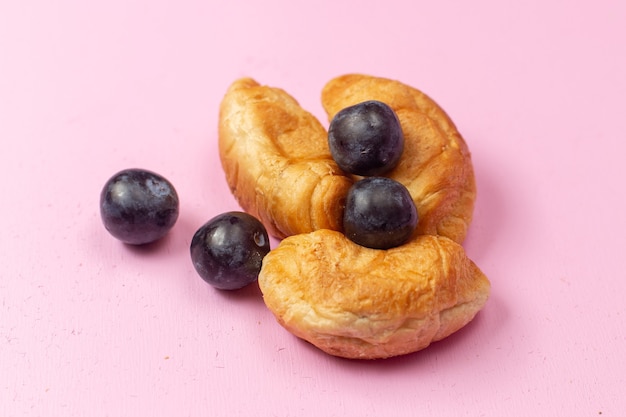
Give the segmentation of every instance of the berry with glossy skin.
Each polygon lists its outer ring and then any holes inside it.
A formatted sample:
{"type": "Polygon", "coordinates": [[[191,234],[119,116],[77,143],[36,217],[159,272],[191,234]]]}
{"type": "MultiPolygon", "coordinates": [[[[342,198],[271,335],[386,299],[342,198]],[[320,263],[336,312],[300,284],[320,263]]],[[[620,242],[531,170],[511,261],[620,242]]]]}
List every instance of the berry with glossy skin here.
{"type": "Polygon", "coordinates": [[[398,117],[388,105],[379,101],[372,100],[364,102],[345,108],[338,112],[330,123],[328,137],[331,154],[341,169],[352,174],[363,176],[376,176],[384,174],[394,168],[398,163],[404,147],[404,137],[398,117]]]}
{"type": "Polygon", "coordinates": [[[198,229],[193,238],[190,246],[191,258],[194,266],[201,278],[218,289],[229,290],[240,289],[257,280],[262,264],[263,259],[270,250],[270,243],[266,229],[258,219],[244,212],[228,212],[219,215],[210,220],[198,229]]]}
{"type": "Polygon", "coordinates": [[[177,221],[179,213],[179,199],[174,187],[169,181],[160,175],[144,169],[127,169],[117,173],[107,181],[101,192],[100,199],[100,211],[102,222],[111,235],[128,244],[139,245],[154,242],[167,234],[177,221]]]}
{"type": "Polygon", "coordinates": [[[389,178],[379,177],[369,177],[355,182],[348,192],[343,220],[344,232],[349,239],[360,245],[376,249],[387,249],[401,245],[408,240],[417,226],[418,216],[416,207],[406,187],[400,183],[389,178]]]}

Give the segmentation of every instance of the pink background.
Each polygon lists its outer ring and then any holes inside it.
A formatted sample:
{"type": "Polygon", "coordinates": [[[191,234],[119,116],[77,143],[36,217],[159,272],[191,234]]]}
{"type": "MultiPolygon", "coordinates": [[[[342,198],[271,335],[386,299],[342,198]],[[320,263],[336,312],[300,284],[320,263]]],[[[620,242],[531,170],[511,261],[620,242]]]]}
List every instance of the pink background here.
{"type": "Polygon", "coordinates": [[[622,0],[573,1],[354,1],[323,0],[305,3],[283,0],[250,1],[148,0],[81,1],[3,0],[0,4],[0,191],[0,415],[5,416],[559,416],[626,416],[626,311],[625,190],[626,4],[622,0]],[[448,111],[471,147],[480,193],[465,250],[492,280],[492,297],[474,322],[458,333],[418,354],[377,362],[346,361],[328,356],[284,332],[265,308],[257,286],[235,293],[217,292],[199,279],[190,262],[188,246],[195,230],[213,215],[238,207],[228,191],[216,152],[217,109],[228,84],[242,75],[286,89],[319,118],[324,117],[318,96],[326,80],[349,71],[398,79],[426,91],[448,111]],[[127,167],[146,167],[167,176],[175,185],[182,201],[180,220],[165,240],[146,249],[129,249],[109,236],[100,223],[97,198],[104,183],[114,172],[127,167]]]}

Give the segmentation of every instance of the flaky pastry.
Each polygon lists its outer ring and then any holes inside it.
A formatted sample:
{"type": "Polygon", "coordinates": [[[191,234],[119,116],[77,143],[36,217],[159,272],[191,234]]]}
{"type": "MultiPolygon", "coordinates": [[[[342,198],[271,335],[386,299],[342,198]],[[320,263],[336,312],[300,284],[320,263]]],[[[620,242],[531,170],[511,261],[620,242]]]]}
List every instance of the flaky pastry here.
{"type": "Polygon", "coordinates": [[[420,218],[416,232],[417,235],[429,234],[446,236],[459,243],[463,241],[472,218],[476,190],[473,167],[468,147],[451,120],[440,106],[419,90],[394,80],[357,74],[348,74],[334,79],[327,83],[322,92],[322,103],[330,120],[342,109],[367,100],[377,100],[388,104],[397,114],[401,124],[405,140],[405,146],[399,164],[387,176],[400,182],[407,187],[416,205],[420,218]]]}
{"type": "Polygon", "coordinates": [[[258,281],[266,304],[276,317],[279,323],[292,333],[332,355],[348,358],[368,359],[383,358],[415,352],[451,334],[467,324],[484,305],[489,295],[490,285],[484,274],[466,255],[463,247],[448,238],[429,235],[422,235],[401,246],[386,250],[369,249],[353,243],[341,233],[328,230],[320,230],[315,232],[293,236],[284,240],[266,256],[258,281]]]}
{"type": "Polygon", "coordinates": [[[243,209],[261,220],[271,234],[279,238],[320,229],[341,230],[345,197],[352,182],[338,167],[331,155],[328,147],[326,130],[314,116],[300,107],[296,100],[280,89],[260,85],[252,79],[245,78],[236,81],[231,85],[221,103],[219,123],[219,149],[221,161],[229,187],[243,209]]]}

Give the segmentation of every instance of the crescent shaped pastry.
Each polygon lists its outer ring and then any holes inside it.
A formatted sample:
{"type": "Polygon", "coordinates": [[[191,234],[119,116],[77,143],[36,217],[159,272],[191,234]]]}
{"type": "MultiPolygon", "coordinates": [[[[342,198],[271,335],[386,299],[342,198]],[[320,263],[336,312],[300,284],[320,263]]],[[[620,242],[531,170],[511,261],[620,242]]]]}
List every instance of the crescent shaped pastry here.
{"type": "Polygon", "coordinates": [[[383,358],[411,353],[427,347],[431,342],[443,339],[468,323],[484,305],[489,295],[490,283],[482,272],[466,255],[462,247],[448,238],[429,235],[423,235],[402,246],[386,250],[369,249],[355,244],[341,233],[327,230],[320,230],[315,232],[293,236],[284,240],[266,256],[258,281],[266,304],[281,325],[293,334],[311,343],[329,354],[346,358],[367,359],[383,358]]]}
{"type": "Polygon", "coordinates": [[[404,134],[405,146],[398,165],[386,176],[402,183],[407,187],[416,205],[420,218],[415,235],[428,234],[446,236],[459,243],[463,241],[472,218],[476,191],[474,174],[470,153],[466,144],[453,123],[441,107],[421,91],[397,81],[383,78],[357,74],[348,74],[334,79],[327,83],[322,92],[322,103],[330,120],[342,109],[367,100],[377,100],[388,104],[397,114],[404,134]]]}
{"type": "Polygon", "coordinates": [[[243,209],[261,220],[271,234],[279,238],[320,229],[341,230],[346,194],[353,181],[342,172],[332,158],[328,147],[326,130],[316,118],[301,108],[299,104],[283,90],[260,85],[249,77],[236,81],[231,85],[221,103],[219,121],[219,149],[221,161],[229,187],[243,209]]]}

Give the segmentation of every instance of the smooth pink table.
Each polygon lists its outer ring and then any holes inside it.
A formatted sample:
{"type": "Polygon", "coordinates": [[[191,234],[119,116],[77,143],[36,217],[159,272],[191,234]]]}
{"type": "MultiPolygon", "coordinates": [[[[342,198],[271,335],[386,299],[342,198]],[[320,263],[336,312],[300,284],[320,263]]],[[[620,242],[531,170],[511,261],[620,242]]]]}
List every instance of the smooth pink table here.
{"type": "Polygon", "coordinates": [[[7,0],[0,2],[0,220],[0,415],[5,416],[468,416],[626,416],[626,240],[626,3],[618,0],[578,1],[320,1],[305,3],[284,0],[252,1],[143,0],[79,1],[7,0]],[[446,109],[471,147],[479,191],[474,221],[464,247],[492,281],[492,297],[474,322],[455,335],[413,355],[376,362],[347,361],[326,355],[283,330],[265,307],[257,286],[233,293],[218,292],[204,283],[194,271],[188,253],[194,231],[215,214],[239,208],[227,189],[217,154],[217,108],[228,85],[242,75],[285,89],[327,124],[318,97],[327,79],[349,72],[359,72],[398,79],[425,91],[446,109]],[[182,200],[180,220],[165,240],[148,248],[127,248],[107,234],[100,221],[97,201],[104,182],[116,171],[132,166],[155,170],[173,181],[182,200]]]}

